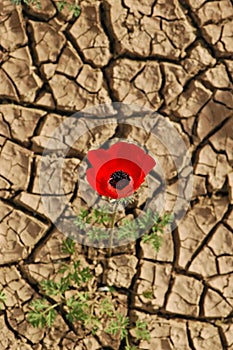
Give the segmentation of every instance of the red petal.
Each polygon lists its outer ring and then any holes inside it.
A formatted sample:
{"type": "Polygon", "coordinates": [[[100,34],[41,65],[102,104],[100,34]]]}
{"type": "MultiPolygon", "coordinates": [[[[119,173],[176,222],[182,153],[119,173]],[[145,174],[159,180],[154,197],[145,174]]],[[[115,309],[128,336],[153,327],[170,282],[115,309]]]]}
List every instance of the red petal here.
{"type": "Polygon", "coordinates": [[[97,174],[97,181],[101,181],[102,183],[102,180],[107,181],[109,181],[111,175],[115,172],[121,170],[125,172],[130,176],[131,176],[134,181],[135,182],[141,175],[141,169],[138,165],[131,161],[130,160],[117,158],[109,161],[104,164],[99,170],[97,174]]]}
{"type": "Polygon", "coordinates": [[[127,196],[133,193],[140,185],[144,180],[144,174],[137,164],[129,160],[123,159],[114,159],[107,162],[100,168],[97,174],[96,179],[96,186],[98,193],[107,196],[114,198],[119,198],[127,196]],[[120,170],[126,172],[132,179],[131,183],[122,190],[116,189],[109,184],[109,180],[111,175],[115,172],[120,170]]]}
{"type": "Polygon", "coordinates": [[[89,183],[95,190],[97,190],[96,181],[96,173],[94,169],[95,168],[89,168],[88,170],[87,168],[86,176],[89,183]]]}
{"type": "Polygon", "coordinates": [[[112,158],[111,154],[108,151],[110,150],[99,149],[97,150],[93,150],[88,152],[88,161],[90,162],[93,167],[98,169],[100,167],[105,163],[112,158]]]}
{"type": "Polygon", "coordinates": [[[137,164],[143,171],[146,176],[148,173],[156,164],[155,160],[142,149],[136,145],[124,142],[118,142],[109,148],[109,152],[111,152],[111,159],[116,158],[122,158],[130,160],[137,164]]]}
{"type": "Polygon", "coordinates": [[[100,195],[108,196],[115,199],[119,198],[126,197],[134,193],[135,190],[133,184],[131,183],[123,189],[117,189],[111,186],[108,182],[100,183],[97,182],[97,190],[100,195]]]}
{"type": "Polygon", "coordinates": [[[154,167],[156,163],[152,157],[147,154],[138,146],[124,142],[118,142],[112,146],[107,150],[101,149],[90,151],[88,153],[88,159],[93,168],[87,170],[87,179],[90,184],[100,195],[109,196],[113,198],[118,198],[125,197],[133,193],[141,185],[149,171],[154,167]],[[109,179],[113,173],[120,170],[126,172],[131,177],[132,181],[123,190],[116,189],[109,184],[109,179]]]}
{"type": "Polygon", "coordinates": [[[141,165],[143,171],[146,175],[151,171],[156,164],[155,160],[149,155],[147,154],[145,154],[145,158],[144,156],[142,167],[141,165]]]}

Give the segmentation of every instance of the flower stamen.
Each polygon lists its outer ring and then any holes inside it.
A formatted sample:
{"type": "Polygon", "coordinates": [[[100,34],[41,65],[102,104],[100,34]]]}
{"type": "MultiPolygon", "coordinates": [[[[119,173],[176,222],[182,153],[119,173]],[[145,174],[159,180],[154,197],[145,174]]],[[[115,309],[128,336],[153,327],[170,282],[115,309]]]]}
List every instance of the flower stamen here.
{"type": "Polygon", "coordinates": [[[119,190],[121,190],[123,189],[129,184],[130,180],[130,176],[125,172],[121,170],[114,172],[110,177],[109,184],[113,187],[119,190]]]}

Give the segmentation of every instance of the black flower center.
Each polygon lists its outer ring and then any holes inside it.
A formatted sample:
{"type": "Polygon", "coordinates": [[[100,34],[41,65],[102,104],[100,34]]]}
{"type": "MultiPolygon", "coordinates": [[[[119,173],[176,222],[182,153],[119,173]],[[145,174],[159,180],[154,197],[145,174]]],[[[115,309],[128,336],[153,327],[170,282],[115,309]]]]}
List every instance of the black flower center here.
{"type": "Polygon", "coordinates": [[[112,174],[111,174],[109,182],[111,186],[112,186],[117,189],[121,190],[126,187],[129,183],[130,182],[130,178],[128,174],[127,173],[122,171],[123,170],[118,170],[120,171],[117,171],[112,174]]]}

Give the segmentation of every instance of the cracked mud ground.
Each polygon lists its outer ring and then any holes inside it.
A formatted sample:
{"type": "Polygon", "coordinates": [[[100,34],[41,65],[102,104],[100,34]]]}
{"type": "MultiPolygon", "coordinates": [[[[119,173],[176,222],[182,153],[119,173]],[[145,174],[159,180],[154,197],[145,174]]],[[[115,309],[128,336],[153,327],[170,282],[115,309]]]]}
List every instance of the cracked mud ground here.
{"type": "MultiPolygon", "coordinates": [[[[166,236],[164,245],[158,254],[139,241],[120,250],[115,249],[109,268],[107,282],[120,288],[118,295],[114,297],[121,301],[123,312],[131,318],[137,317],[148,322],[152,340],[149,344],[142,340],[137,348],[155,350],[233,350],[233,121],[232,117],[233,101],[232,95],[233,73],[233,5],[231,0],[208,1],[198,0],[92,0],[81,2],[82,15],[76,20],[68,12],[58,13],[52,0],[41,0],[42,8],[38,9],[34,6],[13,7],[9,0],[4,0],[0,20],[0,233],[0,290],[4,289],[7,297],[6,306],[0,313],[0,350],[72,350],[95,350],[111,345],[115,350],[122,349],[120,342],[96,335],[83,336],[82,332],[70,328],[62,313],[51,330],[34,329],[25,319],[30,301],[38,296],[40,280],[53,275],[57,265],[67,257],[61,251],[61,243],[64,237],[49,220],[43,211],[38,181],[38,170],[43,150],[54,128],[67,117],[86,107],[114,101],[139,104],[150,108],[169,118],[179,132],[191,154],[194,170],[194,186],[192,200],[187,214],[176,230],[166,236]],[[154,296],[152,302],[134,295],[153,286],[154,296]],[[126,288],[134,291],[127,300],[126,288]]],[[[77,189],[77,167],[80,160],[75,156],[66,159],[65,188],[69,200],[73,200],[73,194],[77,189]]],[[[78,246],[82,260],[91,263],[97,279],[102,272],[98,259],[99,250],[78,246]]],[[[115,128],[98,135],[98,142],[114,135],[115,128]]],[[[139,130],[130,130],[130,138],[143,143],[139,130]]],[[[167,176],[174,173],[172,166],[164,164],[167,176]]],[[[88,135],[86,144],[93,145],[93,135],[88,135]]],[[[76,196],[76,206],[82,200],[76,196]]],[[[85,153],[85,146],[80,153],[85,153]]]]}

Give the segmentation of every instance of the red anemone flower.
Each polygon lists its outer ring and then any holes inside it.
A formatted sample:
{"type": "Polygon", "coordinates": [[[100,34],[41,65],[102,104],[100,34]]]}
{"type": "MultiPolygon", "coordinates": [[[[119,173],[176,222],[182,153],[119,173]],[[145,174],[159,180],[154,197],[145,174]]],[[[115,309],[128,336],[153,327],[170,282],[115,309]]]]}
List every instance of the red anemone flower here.
{"type": "Polygon", "coordinates": [[[87,179],[91,186],[101,195],[116,199],[126,197],[134,193],[144,181],[146,176],[152,169],[156,163],[154,159],[143,151],[141,148],[135,145],[124,142],[118,142],[106,150],[102,149],[93,150],[88,152],[88,160],[92,166],[92,167],[87,170],[87,179]]]}

